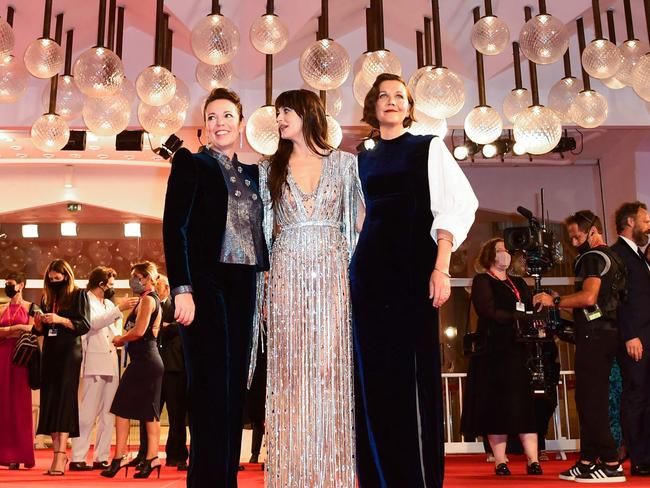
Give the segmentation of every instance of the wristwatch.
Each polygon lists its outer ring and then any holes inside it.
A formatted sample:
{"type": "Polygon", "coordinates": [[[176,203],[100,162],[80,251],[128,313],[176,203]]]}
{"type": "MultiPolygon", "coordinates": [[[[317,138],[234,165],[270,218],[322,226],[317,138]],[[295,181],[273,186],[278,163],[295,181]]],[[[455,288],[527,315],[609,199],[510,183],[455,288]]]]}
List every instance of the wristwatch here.
{"type": "Polygon", "coordinates": [[[561,296],[557,296],[553,298],[553,303],[555,307],[559,307],[560,305],[561,300],[561,296]]]}

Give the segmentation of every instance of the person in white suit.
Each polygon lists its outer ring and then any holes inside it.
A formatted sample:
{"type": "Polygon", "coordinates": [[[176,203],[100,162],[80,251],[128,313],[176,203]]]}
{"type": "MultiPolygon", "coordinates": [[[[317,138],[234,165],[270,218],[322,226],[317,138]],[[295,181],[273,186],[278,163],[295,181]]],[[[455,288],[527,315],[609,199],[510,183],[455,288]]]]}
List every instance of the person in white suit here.
{"type": "Polygon", "coordinates": [[[88,302],[90,306],[90,331],[82,337],[83,357],[81,372],[81,384],[79,398],[79,437],[72,438],[72,461],[70,465],[70,471],[82,471],[96,469],[107,469],[114,423],[114,415],[109,412],[111,404],[119,383],[119,369],[117,351],[112,341],[114,337],[122,333],[122,312],[134,306],[138,298],[124,299],[117,307],[111,300],[115,293],[113,289],[116,271],[108,267],[100,266],[90,272],[87,289],[88,302]],[[86,458],[89,450],[93,427],[97,423],[92,465],[86,464],[86,458]]]}

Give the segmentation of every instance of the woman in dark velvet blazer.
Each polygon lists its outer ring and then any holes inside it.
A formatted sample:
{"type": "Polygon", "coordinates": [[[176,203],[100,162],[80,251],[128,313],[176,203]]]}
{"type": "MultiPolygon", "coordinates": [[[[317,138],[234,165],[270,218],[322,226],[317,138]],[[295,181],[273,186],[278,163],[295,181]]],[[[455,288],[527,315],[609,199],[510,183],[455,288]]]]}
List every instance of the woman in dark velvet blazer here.
{"type": "Polygon", "coordinates": [[[366,216],[350,268],[355,358],[355,378],[357,465],[359,484],[362,488],[441,487],[443,476],[443,427],[437,310],[450,296],[449,264],[451,252],[463,242],[474,219],[477,201],[467,180],[440,138],[429,136],[414,136],[406,131],[413,119],[413,100],[403,80],[395,75],[382,74],[376,80],[365,99],[364,120],[380,131],[380,138],[374,149],[359,154],[359,171],[366,207],[366,216]]]}
{"type": "Polygon", "coordinates": [[[222,88],[213,90],[207,99],[204,108],[206,145],[197,155],[181,148],[174,156],[167,189],[163,222],[163,235],[168,276],[176,310],[175,319],[186,327],[180,329],[188,375],[189,411],[191,439],[188,487],[235,487],[240,453],[243,406],[255,303],[256,272],[268,269],[268,258],[262,231],[262,207],[258,189],[258,169],[256,165],[240,164],[234,151],[244,126],[241,103],[236,93],[222,88]]]}

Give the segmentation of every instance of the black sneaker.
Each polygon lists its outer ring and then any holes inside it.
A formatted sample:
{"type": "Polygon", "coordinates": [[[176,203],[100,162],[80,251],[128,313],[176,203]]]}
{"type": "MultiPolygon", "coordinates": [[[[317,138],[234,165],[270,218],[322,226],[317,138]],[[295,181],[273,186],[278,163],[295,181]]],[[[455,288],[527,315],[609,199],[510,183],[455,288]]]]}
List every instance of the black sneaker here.
{"type": "Polygon", "coordinates": [[[584,472],[587,473],[590,467],[595,465],[591,464],[586,464],[578,461],[570,468],[560,473],[559,476],[560,479],[570,481],[575,481],[576,477],[584,472]]]}
{"type": "Polygon", "coordinates": [[[616,466],[612,466],[602,463],[590,465],[587,472],[583,472],[574,477],[576,482],[585,483],[602,483],[625,482],[626,480],[622,466],[619,464],[616,466]]]}

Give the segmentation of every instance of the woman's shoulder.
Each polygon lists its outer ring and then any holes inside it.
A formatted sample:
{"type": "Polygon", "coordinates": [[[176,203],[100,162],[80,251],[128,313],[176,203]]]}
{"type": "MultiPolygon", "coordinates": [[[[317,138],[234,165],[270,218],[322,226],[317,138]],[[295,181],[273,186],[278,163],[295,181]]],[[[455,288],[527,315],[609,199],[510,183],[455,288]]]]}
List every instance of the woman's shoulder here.
{"type": "Polygon", "coordinates": [[[329,154],[329,159],[338,163],[341,169],[348,169],[352,165],[357,163],[357,157],[353,154],[349,152],[335,149],[329,154]]]}
{"type": "Polygon", "coordinates": [[[488,281],[490,280],[490,278],[487,273],[483,272],[480,272],[476,274],[473,279],[473,283],[476,283],[488,281]]]}

